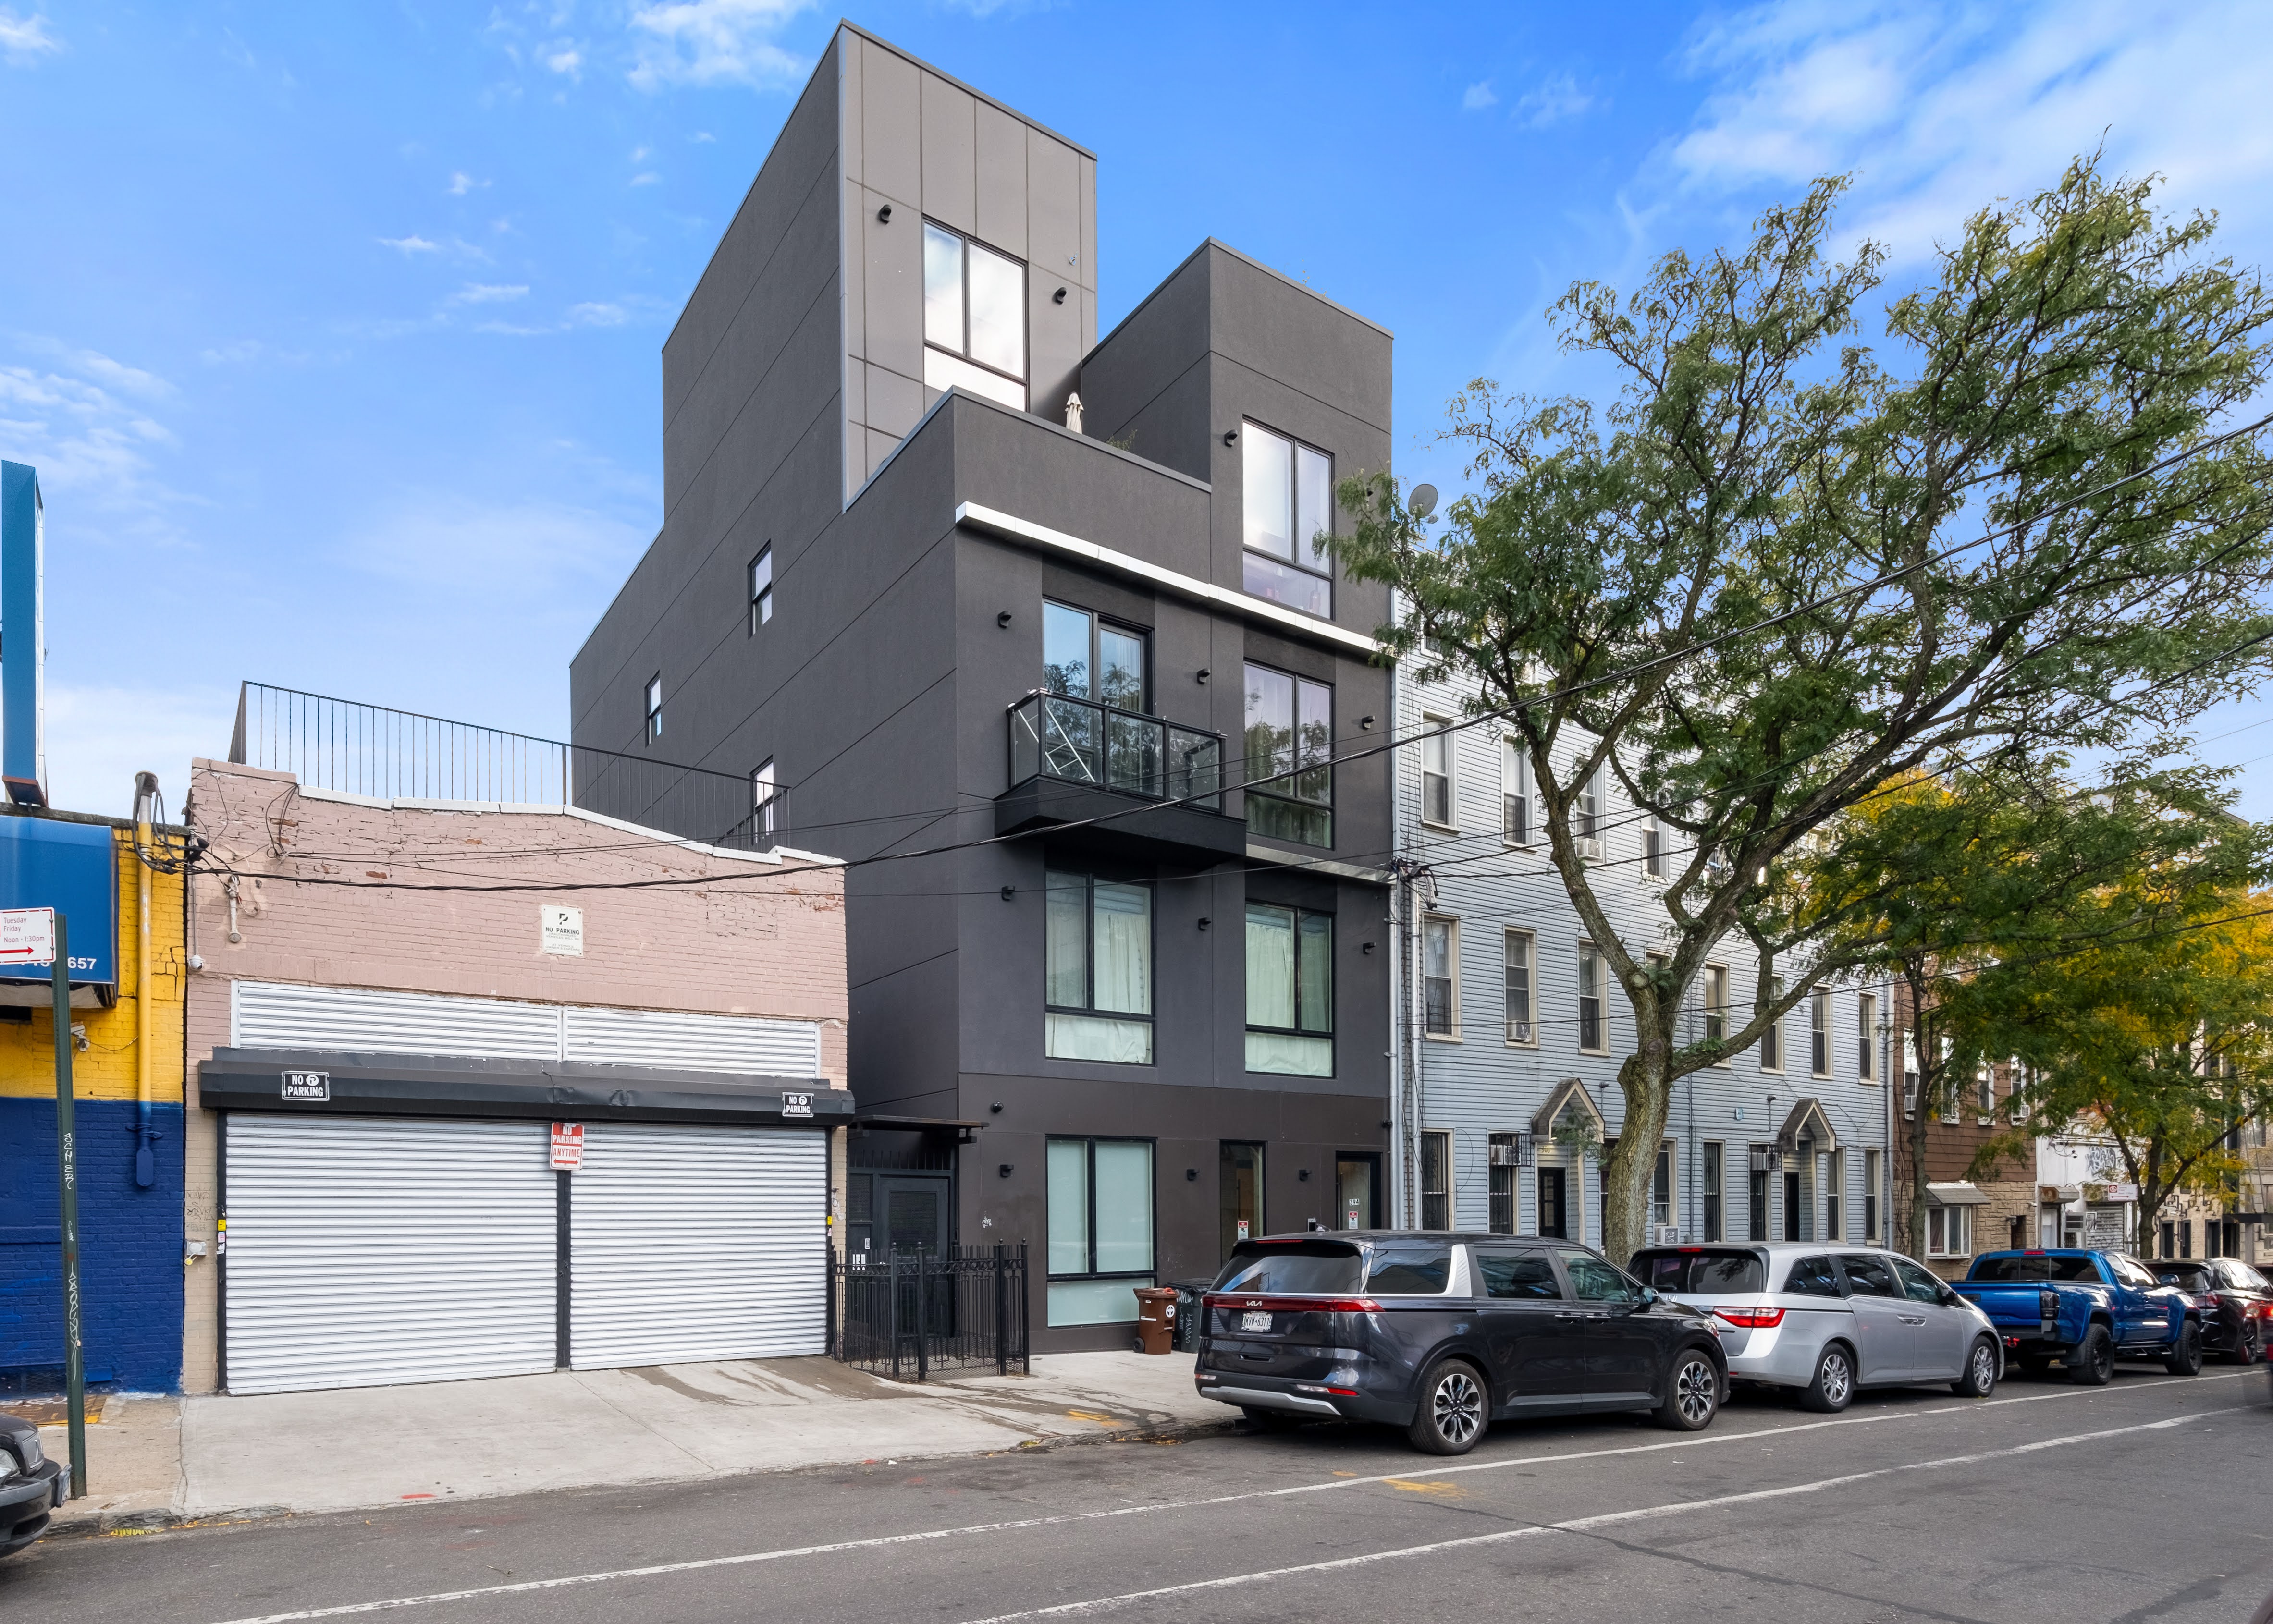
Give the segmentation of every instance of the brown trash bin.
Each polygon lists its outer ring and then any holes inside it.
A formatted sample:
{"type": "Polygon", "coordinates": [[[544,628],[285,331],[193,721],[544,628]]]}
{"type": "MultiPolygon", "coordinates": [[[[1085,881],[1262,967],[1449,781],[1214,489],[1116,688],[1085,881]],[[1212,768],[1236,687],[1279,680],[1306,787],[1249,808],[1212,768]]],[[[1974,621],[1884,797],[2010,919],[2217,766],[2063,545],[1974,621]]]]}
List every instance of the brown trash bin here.
{"type": "Polygon", "coordinates": [[[1136,1288],[1134,1294],[1138,1303],[1138,1351],[1147,1355],[1166,1355],[1173,1352],[1178,1292],[1171,1287],[1136,1288]]]}

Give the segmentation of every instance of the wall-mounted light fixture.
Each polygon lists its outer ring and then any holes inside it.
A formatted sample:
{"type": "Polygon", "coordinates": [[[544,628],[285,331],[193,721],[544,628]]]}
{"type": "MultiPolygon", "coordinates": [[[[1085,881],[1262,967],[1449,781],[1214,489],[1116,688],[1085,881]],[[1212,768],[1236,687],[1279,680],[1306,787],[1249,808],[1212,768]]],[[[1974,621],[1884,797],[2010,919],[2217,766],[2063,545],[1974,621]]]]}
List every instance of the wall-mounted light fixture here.
{"type": "Polygon", "coordinates": [[[1068,297],[1068,289],[1061,286],[1055,292],[1053,296],[1053,303],[1062,304],[1068,297]]]}
{"type": "Polygon", "coordinates": [[[1298,1180],[1307,1182],[1310,1177],[1310,1170],[1306,1167],[1298,1171],[1298,1180]]]}
{"type": "Polygon", "coordinates": [[[1016,890],[1016,887],[1005,883],[1001,888],[1000,893],[1002,900],[1009,902],[1014,900],[1016,890]]]}
{"type": "Polygon", "coordinates": [[[1369,715],[1362,716],[1360,720],[1361,730],[1372,731],[1377,723],[1375,716],[1369,715]]]}
{"type": "Polygon", "coordinates": [[[1198,1176],[1197,1168],[1187,1168],[1186,1176],[1188,1182],[1196,1182],[1198,1176]]]}
{"type": "Polygon", "coordinates": [[[1212,921],[1210,917],[1201,917],[1197,922],[1197,927],[1200,931],[1204,932],[1210,929],[1212,921]]]}
{"type": "Polygon", "coordinates": [[[1235,444],[1238,437],[1238,430],[1234,429],[1225,431],[1223,437],[1223,443],[1227,446],[1235,444]]]}
{"type": "Polygon", "coordinates": [[[998,627],[1006,628],[1012,623],[1014,617],[1012,611],[1005,610],[998,612],[997,620],[998,627]]]}
{"type": "Polygon", "coordinates": [[[1014,1170],[1014,1164],[1005,1163],[998,1165],[998,1177],[1006,1179],[1012,1176],[1014,1170]]]}
{"type": "Polygon", "coordinates": [[[991,1114],[1000,1114],[1005,1108],[1001,1101],[995,1101],[991,1103],[989,1109],[991,1114]]]}
{"type": "Polygon", "coordinates": [[[882,223],[889,223],[892,213],[892,206],[889,202],[880,207],[877,212],[877,220],[882,223]]]}
{"type": "Polygon", "coordinates": [[[1204,685],[1207,684],[1212,675],[1212,668],[1199,668],[1196,673],[1196,680],[1199,685],[1204,685]]]}
{"type": "Polygon", "coordinates": [[[1373,954],[1375,948],[1375,944],[1369,940],[1362,944],[1361,952],[1368,955],[1373,954]]]}

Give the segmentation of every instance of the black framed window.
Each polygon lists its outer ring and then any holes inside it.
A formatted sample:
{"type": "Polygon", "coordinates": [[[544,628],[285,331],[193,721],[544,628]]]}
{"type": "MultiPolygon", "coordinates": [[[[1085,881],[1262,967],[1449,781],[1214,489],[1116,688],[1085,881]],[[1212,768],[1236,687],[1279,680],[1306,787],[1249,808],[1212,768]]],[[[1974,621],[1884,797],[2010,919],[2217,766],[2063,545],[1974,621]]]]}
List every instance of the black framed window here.
{"type": "Polygon", "coordinates": [[[1153,1062],[1152,891],[1146,885],[1054,869],[1046,873],[1046,1051],[1051,1058],[1144,1065],[1153,1062]]]}
{"type": "Polygon", "coordinates": [[[1024,263],[927,219],[923,225],[925,384],[934,390],[959,386],[1023,411],[1026,407],[1027,347],[1026,268],[1024,263]]]}
{"type": "Polygon", "coordinates": [[[658,741],[662,735],[663,719],[663,680],[659,672],[650,678],[644,690],[644,737],[649,744],[658,741]]]}
{"type": "Polygon", "coordinates": [[[1222,1141],[1219,1146],[1219,1257],[1227,1260],[1234,1245],[1267,1233],[1264,1209],[1264,1144],[1249,1141],[1222,1141]]]}
{"type": "Polygon", "coordinates": [[[1245,590],[1255,595],[1319,617],[1331,617],[1332,587],[1329,557],[1323,538],[1332,532],[1332,463],[1328,453],[1247,421],[1241,430],[1245,590]]]}
{"type": "Polygon", "coordinates": [[[760,837],[770,837],[778,832],[780,806],[775,760],[769,757],[752,772],[753,830],[760,837]]]}
{"type": "Polygon", "coordinates": [[[1715,1242],[1724,1239],[1723,1193],[1723,1168],[1724,1145],[1719,1141],[1707,1141],[1701,1148],[1702,1241],[1715,1242]]]}
{"type": "Polygon", "coordinates": [[[1333,917],[1328,913],[1249,901],[1246,909],[1246,1007],[1245,1069],[1249,1072],[1314,1076],[1333,1075],[1333,917]]]}
{"type": "Polygon", "coordinates": [[[1333,689],[1329,685],[1251,662],[1245,665],[1246,818],[1251,829],[1262,835],[1313,846],[1330,847],[1333,844],[1332,796],[1333,689]]]}
{"type": "Polygon", "coordinates": [[[1452,1225],[1451,1178],[1452,1135],[1448,1131],[1423,1131],[1421,1135],[1422,1169],[1421,1186],[1422,1228],[1429,1230],[1448,1230],[1452,1225]]]}
{"type": "Polygon", "coordinates": [[[1134,1289],[1154,1283],[1154,1144],[1149,1140],[1052,1137],[1046,1144],[1047,1322],[1050,1326],[1127,1323],[1136,1320],[1134,1289]]]}
{"type": "Polygon", "coordinates": [[[773,613],[773,565],[770,544],[767,544],[748,565],[749,630],[752,634],[771,619],[773,613]]]}
{"type": "Polygon", "coordinates": [[[1044,687],[1049,692],[1089,700],[1133,712],[1147,712],[1149,698],[1149,634],[1145,631],[1115,623],[1083,608],[1046,600],[1044,606],[1044,687]]]}

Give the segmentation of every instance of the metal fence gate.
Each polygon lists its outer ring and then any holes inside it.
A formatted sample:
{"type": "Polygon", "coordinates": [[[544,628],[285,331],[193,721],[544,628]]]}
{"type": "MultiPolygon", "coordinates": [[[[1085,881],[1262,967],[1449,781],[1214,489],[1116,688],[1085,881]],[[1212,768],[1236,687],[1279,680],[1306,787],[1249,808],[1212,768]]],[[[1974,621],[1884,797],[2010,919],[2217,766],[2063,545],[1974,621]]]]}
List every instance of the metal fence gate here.
{"type": "Polygon", "coordinates": [[[934,1373],[993,1370],[998,1373],[1028,1371],[1028,1265],[1026,1244],[1018,1246],[866,1253],[832,1261],[836,1304],[833,1352],[838,1359],[891,1379],[923,1381],[934,1373]]]}

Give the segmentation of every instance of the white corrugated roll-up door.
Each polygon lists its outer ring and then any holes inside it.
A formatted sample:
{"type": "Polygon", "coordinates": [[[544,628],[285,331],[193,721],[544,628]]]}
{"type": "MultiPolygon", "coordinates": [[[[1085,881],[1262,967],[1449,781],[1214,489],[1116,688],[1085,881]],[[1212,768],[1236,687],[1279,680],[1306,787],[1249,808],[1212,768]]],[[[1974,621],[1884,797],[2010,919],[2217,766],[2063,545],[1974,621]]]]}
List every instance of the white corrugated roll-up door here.
{"type": "Polygon", "coordinates": [[[565,1012],[564,1058],[569,1060],[748,1073],[807,1078],[818,1075],[821,1060],[817,1023],[754,1017],[571,1006],[565,1012]]]}
{"type": "Polygon", "coordinates": [[[232,1044],[251,1048],[302,1048],[499,1059],[555,1059],[560,1055],[560,1010],[559,1006],[380,990],[240,981],[232,984],[232,1044]]]}
{"type": "Polygon", "coordinates": [[[587,1126],[581,1165],[571,1177],[571,1353],[576,1369],[815,1354],[826,1351],[828,1138],[814,1130],[596,1123],[587,1126]]]}
{"type": "Polygon", "coordinates": [[[551,1371],[557,1358],[557,1193],[544,1123],[235,1114],[226,1118],[226,1369],[228,1390],[241,1394],[427,1381],[551,1371]]]}

